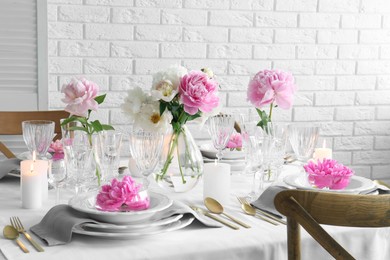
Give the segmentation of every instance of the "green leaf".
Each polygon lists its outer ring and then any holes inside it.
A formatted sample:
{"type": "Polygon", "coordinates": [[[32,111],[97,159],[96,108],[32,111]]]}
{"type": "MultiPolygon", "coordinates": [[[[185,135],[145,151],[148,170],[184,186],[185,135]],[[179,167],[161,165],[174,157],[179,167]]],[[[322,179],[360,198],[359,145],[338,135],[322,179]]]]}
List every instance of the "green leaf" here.
{"type": "Polygon", "coordinates": [[[269,118],[268,114],[263,110],[259,110],[261,109],[256,108],[256,110],[260,117],[260,120],[258,124],[256,125],[260,127],[264,130],[266,130],[266,127],[270,120],[269,119],[269,118]]]}
{"type": "Polygon", "coordinates": [[[65,125],[71,122],[76,121],[77,117],[73,115],[69,117],[64,120],[61,124],[61,125],[65,125]]]}
{"type": "Polygon", "coordinates": [[[159,111],[160,109],[160,117],[162,115],[167,107],[167,103],[163,102],[160,102],[159,111]]]}
{"type": "Polygon", "coordinates": [[[103,124],[101,125],[103,130],[115,130],[113,126],[105,124],[103,124]]]}
{"type": "Polygon", "coordinates": [[[107,94],[105,94],[95,97],[95,101],[99,104],[103,103],[105,99],[106,95],[107,94]]]}
{"type": "Polygon", "coordinates": [[[190,121],[195,119],[201,117],[201,115],[199,112],[193,115],[188,116],[187,122],[188,121],[190,121]]]}
{"type": "Polygon", "coordinates": [[[75,117],[77,118],[73,121],[78,121],[84,125],[87,125],[88,123],[87,119],[83,117],[75,117]]]}
{"type": "Polygon", "coordinates": [[[99,132],[103,130],[103,128],[100,122],[98,121],[100,120],[96,120],[92,122],[91,121],[91,125],[94,130],[94,131],[99,132]]]}
{"type": "Polygon", "coordinates": [[[73,130],[73,131],[77,130],[84,131],[88,133],[87,129],[83,127],[73,126],[75,127],[70,127],[69,130],[73,130]]]}

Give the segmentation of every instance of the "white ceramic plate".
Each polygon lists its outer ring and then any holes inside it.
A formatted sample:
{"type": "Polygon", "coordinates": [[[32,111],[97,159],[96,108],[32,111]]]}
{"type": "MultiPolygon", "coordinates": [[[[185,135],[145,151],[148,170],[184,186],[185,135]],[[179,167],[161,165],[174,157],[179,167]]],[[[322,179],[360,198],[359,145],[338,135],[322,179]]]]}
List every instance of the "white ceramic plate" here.
{"type": "Polygon", "coordinates": [[[170,224],[179,220],[183,217],[183,214],[178,214],[180,215],[175,215],[167,218],[154,221],[149,220],[141,223],[130,224],[124,225],[120,225],[101,223],[86,223],[81,225],[82,228],[85,229],[97,231],[102,232],[112,232],[110,233],[119,232],[139,232],[140,229],[143,229],[143,231],[149,231],[156,230],[160,228],[165,225],[170,224]]]}
{"type": "MultiPolygon", "coordinates": [[[[203,156],[209,158],[213,159],[217,157],[216,156],[217,151],[211,143],[208,143],[200,145],[200,150],[203,156]]],[[[244,159],[245,155],[243,151],[239,151],[235,150],[232,151],[228,149],[225,149],[223,153],[223,159],[229,160],[244,159]]]]}
{"type": "Polygon", "coordinates": [[[295,187],[299,189],[312,190],[328,192],[346,193],[357,194],[363,194],[372,191],[377,186],[371,180],[363,177],[357,176],[352,176],[349,184],[345,189],[339,190],[325,190],[316,188],[310,185],[308,182],[306,174],[302,173],[298,174],[290,175],[284,178],[284,182],[290,186],[295,187]]]}
{"type": "Polygon", "coordinates": [[[153,235],[166,232],[173,231],[183,228],[189,225],[193,222],[194,218],[193,216],[189,217],[185,217],[175,222],[165,225],[160,228],[156,230],[145,230],[141,229],[137,232],[101,232],[93,230],[86,230],[80,225],[75,226],[72,231],[75,233],[91,236],[107,238],[112,239],[121,239],[125,238],[129,239],[133,238],[137,238],[145,236],[153,235]]]}
{"type": "Polygon", "coordinates": [[[172,205],[172,200],[165,196],[165,195],[153,192],[149,192],[150,202],[150,206],[148,209],[139,211],[115,212],[99,211],[95,206],[97,192],[95,191],[75,196],[69,201],[69,205],[76,210],[82,212],[86,213],[92,218],[102,222],[118,224],[125,224],[136,223],[151,217],[156,213],[165,209],[172,205]]]}

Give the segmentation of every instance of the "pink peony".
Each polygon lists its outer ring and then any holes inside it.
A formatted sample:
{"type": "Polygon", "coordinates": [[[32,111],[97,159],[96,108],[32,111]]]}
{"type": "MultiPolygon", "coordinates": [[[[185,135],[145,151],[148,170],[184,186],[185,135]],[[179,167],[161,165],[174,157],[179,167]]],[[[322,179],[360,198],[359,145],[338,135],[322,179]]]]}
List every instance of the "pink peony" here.
{"type": "Polygon", "coordinates": [[[142,195],[139,191],[140,191],[141,185],[137,184],[130,176],[124,176],[121,182],[114,178],[111,182],[111,184],[103,185],[96,199],[96,203],[99,209],[106,211],[119,211],[124,204],[128,209],[133,210],[143,210],[149,208],[150,202],[149,198],[146,194],[146,190],[142,195]]]}
{"type": "Polygon", "coordinates": [[[294,84],[294,79],[291,73],[280,71],[282,70],[265,70],[257,73],[249,83],[247,94],[248,99],[255,107],[260,108],[266,105],[270,104],[274,102],[283,109],[287,109],[291,108],[293,101],[293,95],[297,87],[294,84]]]}
{"type": "Polygon", "coordinates": [[[228,143],[226,147],[231,149],[235,149],[240,150],[242,147],[242,137],[240,133],[233,133],[230,138],[228,143]]]}
{"type": "Polygon", "coordinates": [[[65,98],[62,99],[63,102],[67,104],[64,110],[70,113],[70,114],[83,117],[87,116],[88,110],[92,110],[96,111],[98,107],[98,103],[93,99],[98,95],[99,88],[96,84],[83,78],[81,79],[73,79],[68,85],[64,84],[62,88],[61,92],[65,94],[65,98]]]}
{"type": "Polygon", "coordinates": [[[311,161],[307,164],[303,166],[305,170],[308,174],[308,178],[310,183],[321,189],[326,188],[338,190],[343,189],[349,184],[350,178],[354,173],[351,169],[339,163],[335,160],[329,159],[325,159],[323,160],[318,160],[317,162],[311,161]]]}
{"type": "Polygon", "coordinates": [[[49,148],[48,151],[53,156],[52,158],[54,161],[62,159],[64,159],[64,154],[62,141],[57,139],[56,141],[51,143],[49,148]]]}
{"type": "Polygon", "coordinates": [[[184,111],[191,115],[197,114],[198,110],[202,112],[211,112],[213,108],[217,107],[219,103],[219,97],[217,96],[218,84],[216,81],[208,77],[205,73],[198,71],[192,71],[182,77],[180,83],[179,89],[180,97],[181,102],[184,104],[184,111]]]}

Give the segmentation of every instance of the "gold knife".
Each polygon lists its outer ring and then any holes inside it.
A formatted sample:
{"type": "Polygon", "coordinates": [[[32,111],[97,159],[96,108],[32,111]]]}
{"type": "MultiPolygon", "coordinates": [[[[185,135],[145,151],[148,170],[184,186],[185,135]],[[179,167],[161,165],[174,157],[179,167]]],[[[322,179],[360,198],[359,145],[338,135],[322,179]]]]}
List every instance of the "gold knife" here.
{"type": "Polygon", "coordinates": [[[198,213],[202,214],[208,217],[225,225],[233,229],[238,230],[239,228],[239,227],[226,221],[225,220],[213,215],[209,212],[201,208],[195,206],[191,206],[189,207],[198,213]]]}

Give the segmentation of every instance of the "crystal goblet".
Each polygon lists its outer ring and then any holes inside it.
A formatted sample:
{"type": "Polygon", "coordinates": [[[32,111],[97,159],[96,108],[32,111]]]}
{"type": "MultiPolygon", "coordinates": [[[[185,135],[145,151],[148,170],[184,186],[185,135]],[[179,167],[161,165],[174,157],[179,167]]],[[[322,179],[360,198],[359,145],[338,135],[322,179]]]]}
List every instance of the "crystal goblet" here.
{"type": "Polygon", "coordinates": [[[208,130],[210,135],[214,146],[218,151],[216,155],[218,163],[222,159],[223,155],[223,150],[225,149],[231,135],[233,133],[235,120],[232,115],[224,114],[213,116],[207,120],[208,130]]]}
{"type": "Polygon", "coordinates": [[[143,188],[147,189],[149,185],[147,178],[155,169],[159,161],[163,147],[164,136],[162,133],[145,131],[146,130],[133,130],[129,135],[129,141],[131,156],[135,160],[137,168],[142,174],[143,182],[143,188]]]}
{"type": "Polygon", "coordinates": [[[51,121],[43,120],[33,120],[29,121],[22,121],[22,128],[23,138],[31,154],[35,151],[37,153],[37,157],[41,159],[46,158],[46,154],[49,147],[54,136],[54,130],[55,122],[51,121]]]}
{"type": "Polygon", "coordinates": [[[312,157],[319,135],[319,127],[315,126],[299,125],[292,124],[288,126],[289,139],[293,150],[297,158],[301,163],[305,163],[312,157]]]}

